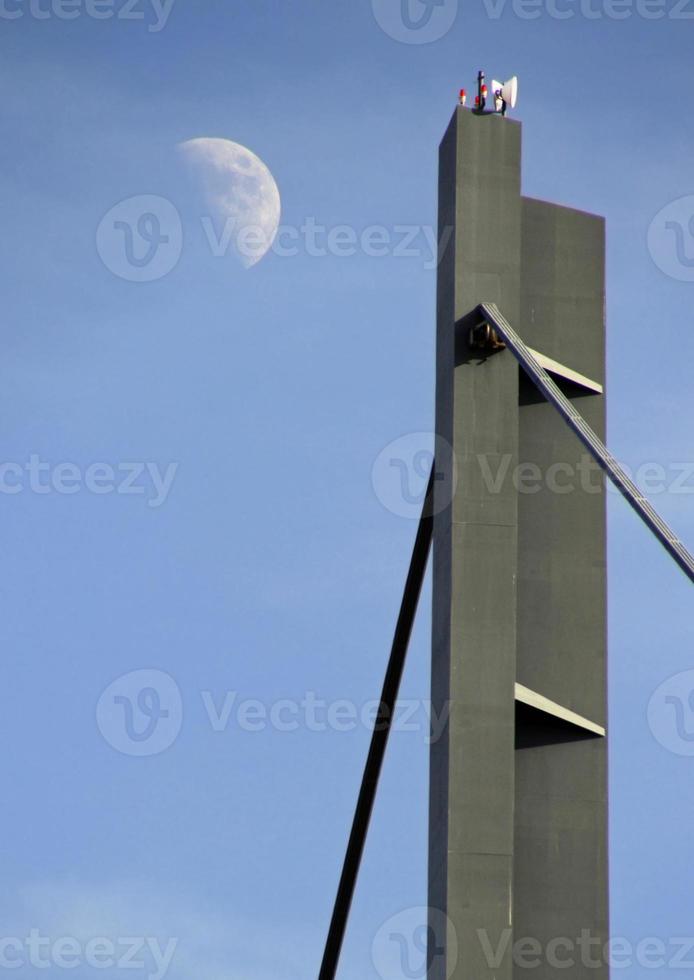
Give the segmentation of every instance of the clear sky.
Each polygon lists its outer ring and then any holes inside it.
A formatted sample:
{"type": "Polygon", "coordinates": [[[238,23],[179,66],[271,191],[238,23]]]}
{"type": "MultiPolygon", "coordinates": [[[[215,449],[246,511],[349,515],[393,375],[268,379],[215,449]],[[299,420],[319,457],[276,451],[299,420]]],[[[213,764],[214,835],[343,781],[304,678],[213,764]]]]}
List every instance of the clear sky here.
{"type": "MultiPolygon", "coordinates": [[[[690,108],[694,6],[675,0],[444,1],[417,35],[394,0],[178,0],[172,5],[1,0],[0,35],[3,316],[0,321],[0,370],[3,560],[1,571],[3,675],[0,712],[4,774],[0,938],[72,939],[73,977],[102,977],[109,953],[87,942],[137,937],[178,942],[166,974],[172,980],[301,980],[316,974],[369,735],[367,727],[337,718],[339,699],[361,706],[378,695],[416,524],[384,504],[371,479],[375,460],[394,439],[433,429],[434,274],[425,230],[435,226],[437,148],[462,84],[471,88],[477,69],[521,77],[517,116],[524,122],[524,193],[607,215],[609,443],[626,464],[660,463],[668,489],[653,500],[692,548],[694,541],[694,496],[672,488],[680,467],[693,463],[694,223],[694,137],[690,108]],[[195,186],[183,180],[176,145],[195,137],[225,137],[253,150],[273,172],[286,225],[386,229],[392,237],[385,254],[319,254],[302,239],[295,255],[269,254],[250,269],[212,253],[201,228],[195,186]],[[121,201],[144,194],[171,201],[183,221],[180,259],[167,275],[142,283],[115,274],[96,246],[100,221],[121,201]],[[144,670],[166,673],[128,676],[112,690],[140,738],[124,742],[100,697],[116,679],[144,670]],[[262,715],[284,700],[302,706],[294,727],[262,715]],[[395,247],[400,226],[420,228],[413,255],[395,247]],[[311,701],[333,704],[332,724],[311,714],[311,701]],[[146,723],[169,711],[149,749],[146,723]]],[[[691,935],[694,787],[688,676],[671,681],[685,711],[683,728],[674,728],[663,697],[648,705],[661,683],[694,667],[691,587],[620,500],[609,496],[612,931],[633,941],[691,935]]],[[[426,591],[401,694],[418,704],[415,730],[393,736],[340,975],[355,980],[386,980],[374,938],[391,916],[426,903],[427,724],[430,594],[426,591]]],[[[26,945],[0,949],[19,977],[34,975],[26,945]]],[[[161,976],[148,946],[136,977],[161,976]]],[[[50,975],[66,975],[59,956],[43,947],[50,975]]],[[[633,966],[623,976],[663,976],[670,970],[633,966]]],[[[427,13],[413,0],[410,17],[427,13]]]]}

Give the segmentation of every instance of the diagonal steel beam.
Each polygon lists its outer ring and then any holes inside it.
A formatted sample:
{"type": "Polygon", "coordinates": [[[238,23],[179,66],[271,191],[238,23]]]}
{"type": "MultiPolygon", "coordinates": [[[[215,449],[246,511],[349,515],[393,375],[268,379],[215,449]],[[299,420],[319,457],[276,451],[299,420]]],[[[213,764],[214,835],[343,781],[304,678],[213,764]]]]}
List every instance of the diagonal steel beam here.
{"type": "Polygon", "coordinates": [[[393,640],[379,706],[352,826],[319,974],[319,980],[334,980],[336,973],[376,795],[407,652],[427,564],[433,534],[433,492],[436,462],[433,462],[393,640]]]}
{"type": "Polygon", "coordinates": [[[493,303],[481,303],[478,309],[482,316],[498,333],[536,386],[554,406],[623,496],[692,582],[694,582],[694,557],[656,511],[574,406],[564,395],[517,333],[493,303]]]}

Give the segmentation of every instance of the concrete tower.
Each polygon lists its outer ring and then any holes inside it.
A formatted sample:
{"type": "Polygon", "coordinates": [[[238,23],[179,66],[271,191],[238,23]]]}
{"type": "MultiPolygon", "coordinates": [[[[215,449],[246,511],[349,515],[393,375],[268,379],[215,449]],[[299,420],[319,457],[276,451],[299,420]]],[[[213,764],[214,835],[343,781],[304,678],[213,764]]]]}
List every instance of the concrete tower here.
{"type": "MultiPolygon", "coordinates": [[[[440,147],[439,240],[445,243],[438,272],[436,428],[456,460],[459,481],[452,501],[436,500],[434,523],[433,656],[432,695],[436,712],[451,710],[447,731],[431,748],[429,859],[430,980],[550,980],[606,980],[607,966],[596,966],[600,947],[567,949],[561,938],[608,940],[607,858],[606,627],[605,503],[603,481],[580,442],[533,386],[508,350],[482,354],[470,344],[470,313],[482,301],[496,304],[570,399],[580,399],[580,413],[604,441],[604,219],[521,195],[521,124],[498,115],[479,115],[459,106],[440,147]],[[540,952],[525,959],[540,964],[528,971],[513,954],[513,942],[529,938],[540,952]]],[[[447,494],[451,485],[443,480],[434,493],[447,494]]]]}

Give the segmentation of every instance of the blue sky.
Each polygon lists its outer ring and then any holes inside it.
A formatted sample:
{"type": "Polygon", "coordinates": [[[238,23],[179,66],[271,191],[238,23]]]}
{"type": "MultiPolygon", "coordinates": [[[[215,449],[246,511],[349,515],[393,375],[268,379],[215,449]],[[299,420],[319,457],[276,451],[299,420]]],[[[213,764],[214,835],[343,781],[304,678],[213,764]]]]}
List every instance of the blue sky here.
{"type": "MultiPolygon", "coordinates": [[[[0,12],[3,315],[0,326],[1,459],[25,474],[20,493],[3,493],[2,646],[5,653],[0,718],[5,755],[0,937],[148,937],[179,940],[168,974],[174,980],[261,980],[315,975],[369,736],[365,727],[285,730],[239,722],[239,703],[347,699],[360,706],[378,695],[416,525],[383,505],[371,481],[373,462],[394,439],[433,428],[434,273],[423,245],[415,256],[268,255],[252,269],[211,255],[196,218],[196,193],[181,173],[175,145],[198,136],[227,138],[248,147],[270,167],[281,193],[283,224],[434,227],[437,149],[462,84],[471,87],[477,70],[521,77],[518,116],[524,123],[524,193],[607,215],[609,445],[625,463],[675,466],[693,461],[691,368],[694,346],[690,269],[694,134],[687,111],[694,11],[632,5],[548,3],[443,5],[451,28],[430,43],[408,43],[379,26],[370,2],[177,0],[161,25],[149,0],[131,9],[144,19],[94,19],[83,4],[69,21],[48,1],[4,0],[0,12]],[[121,201],[143,194],[172,200],[183,218],[184,239],[179,264],[156,282],[136,283],[115,276],[98,255],[95,233],[104,215],[121,201]],[[96,723],[99,696],[116,679],[142,669],[165,672],[180,694],[167,750],[142,758],[118,752],[96,723]],[[75,493],[35,492],[26,469],[34,458],[39,488],[66,462],[82,480],[75,493]],[[665,206],[685,233],[685,252],[673,253],[665,234],[648,247],[651,222],[665,206]],[[94,492],[83,484],[94,465],[115,488],[129,475],[141,492],[94,492]],[[218,716],[232,691],[228,725],[218,716]],[[152,482],[171,474],[165,495],[152,482]]],[[[691,933],[693,761],[653,737],[647,704],[664,680],[694,667],[690,586],[619,499],[610,495],[610,541],[612,930],[633,940],[691,933]]],[[[427,745],[421,726],[393,736],[344,954],[342,977],[379,978],[371,943],[388,917],[426,902],[427,745]]],[[[425,592],[401,695],[416,702],[428,698],[429,590],[425,592]]],[[[653,497],[664,517],[694,546],[692,495],[670,491],[653,497]]],[[[633,967],[624,976],[667,972],[633,967]]],[[[84,963],[74,975],[101,975],[84,963]]]]}

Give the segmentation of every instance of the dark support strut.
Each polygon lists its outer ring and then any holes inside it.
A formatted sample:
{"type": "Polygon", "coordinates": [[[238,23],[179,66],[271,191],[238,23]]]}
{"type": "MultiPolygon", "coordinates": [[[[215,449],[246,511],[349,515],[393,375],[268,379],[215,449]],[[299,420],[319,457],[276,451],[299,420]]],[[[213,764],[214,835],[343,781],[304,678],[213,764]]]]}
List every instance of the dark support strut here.
{"type": "Polygon", "coordinates": [[[347,923],[363,853],[405,663],[406,656],[426,569],[433,534],[433,491],[435,472],[434,461],[428,484],[394,636],[377,715],[352,826],[318,980],[334,980],[336,974],[347,923]]]}

